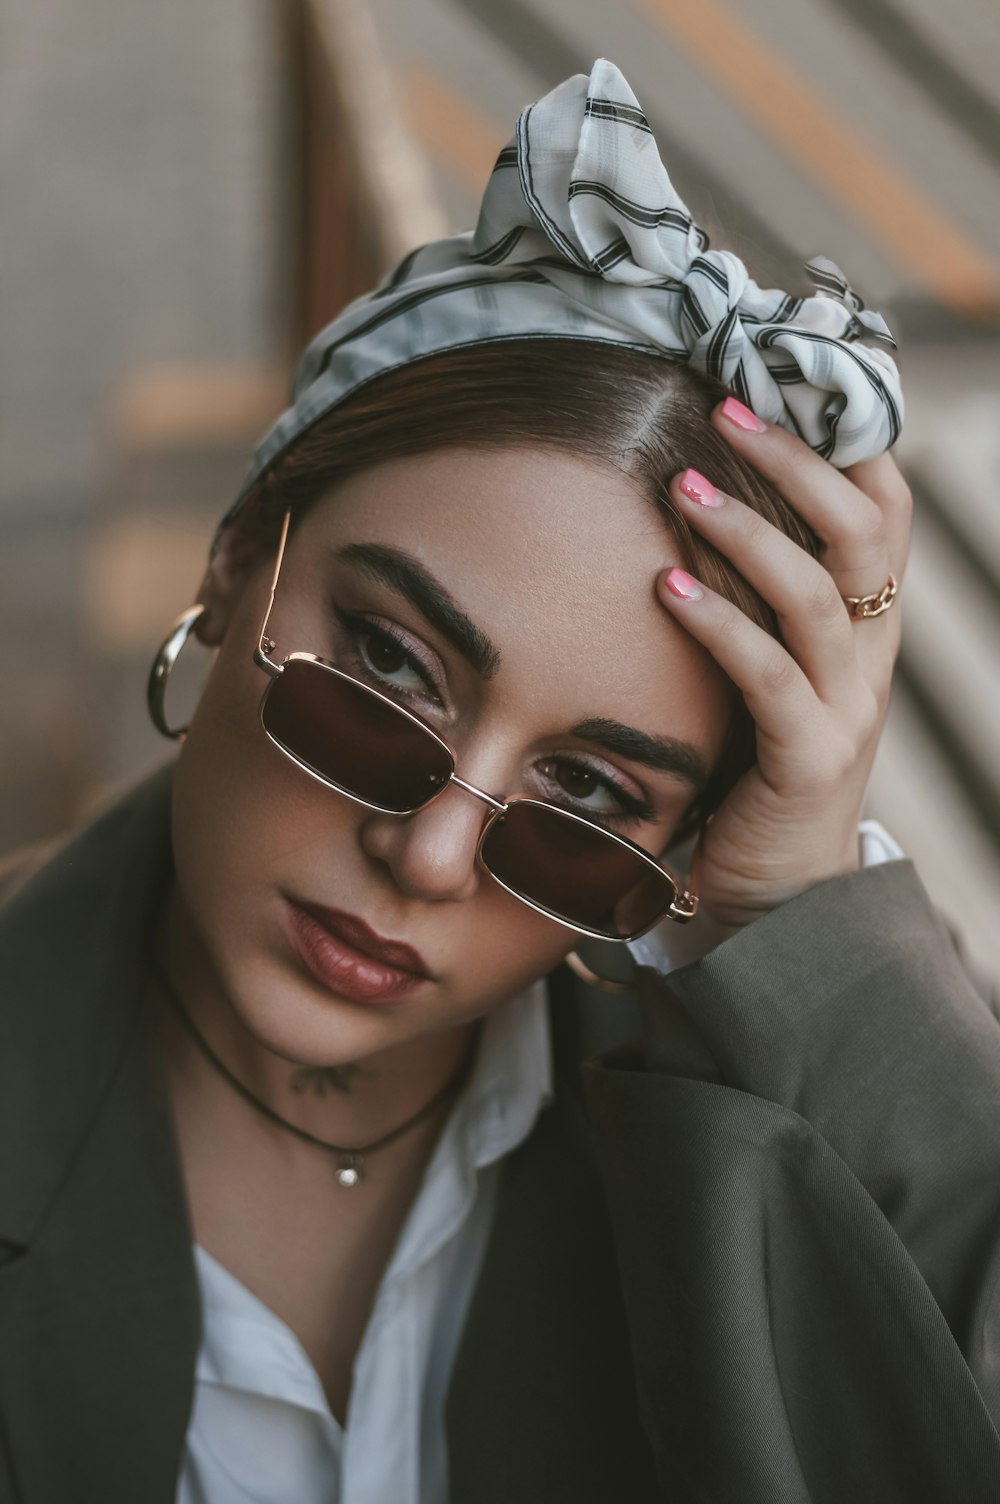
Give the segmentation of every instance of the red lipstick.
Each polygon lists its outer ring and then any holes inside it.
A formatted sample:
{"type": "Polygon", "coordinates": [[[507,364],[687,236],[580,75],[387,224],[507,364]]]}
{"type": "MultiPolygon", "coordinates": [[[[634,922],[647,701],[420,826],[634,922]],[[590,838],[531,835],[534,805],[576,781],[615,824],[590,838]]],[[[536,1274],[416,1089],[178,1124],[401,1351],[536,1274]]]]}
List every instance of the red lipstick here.
{"type": "Polygon", "coordinates": [[[406,944],[384,939],[357,916],[319,905],[289,901],[288,930],[295,950],[316,978],[332,992],[351,1001],[370,1003],[385,1003],[397,1001],[430,979],[430,973],[418,952],[406,944]]]}

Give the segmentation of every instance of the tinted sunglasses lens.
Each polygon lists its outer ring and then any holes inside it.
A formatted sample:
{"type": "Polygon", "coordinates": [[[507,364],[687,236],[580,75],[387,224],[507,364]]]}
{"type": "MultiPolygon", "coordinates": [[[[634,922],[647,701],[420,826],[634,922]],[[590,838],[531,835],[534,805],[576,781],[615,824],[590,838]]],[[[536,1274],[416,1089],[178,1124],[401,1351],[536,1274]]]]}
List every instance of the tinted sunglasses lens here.
{"type": "Polygon", "coordinates": [[[261,718],[268,735],[298,762],[339,789],[381,809],[402,814],[424,805],[454,770],[449,755],[432,734],[375,693],[315,662],[290,658],[269,688],[262,706],[261,718]]]}
{"type": "Polygon", "coordinates": [[[637,853],[587,821],[577,819],[553,807],[519,800],[492,824],[482,844],[484,863],[503,886],[567,923],[619,940],[643,930],[668,910],[676,891],[669,877],[637,853]]]}

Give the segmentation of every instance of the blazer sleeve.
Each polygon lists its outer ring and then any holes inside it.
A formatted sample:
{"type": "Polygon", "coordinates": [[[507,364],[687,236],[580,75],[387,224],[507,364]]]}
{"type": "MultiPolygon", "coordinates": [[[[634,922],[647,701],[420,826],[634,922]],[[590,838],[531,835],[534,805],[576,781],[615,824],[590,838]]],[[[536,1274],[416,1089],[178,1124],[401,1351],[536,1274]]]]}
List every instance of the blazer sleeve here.
{"type": "Polygon", "coordinates": [[[821,883],[669,977],[642,970],[643,1050],[586,1064],[583,1080],[614,1229],[632,1341],[640,1406],[665,1497],[722,1504],[838,1504],[857,1499],[882,1504],[995,1504],[1000,1497],[1000,1080],[1000,1023],[966,972],[910,861],[895,861],[821,883]]]}

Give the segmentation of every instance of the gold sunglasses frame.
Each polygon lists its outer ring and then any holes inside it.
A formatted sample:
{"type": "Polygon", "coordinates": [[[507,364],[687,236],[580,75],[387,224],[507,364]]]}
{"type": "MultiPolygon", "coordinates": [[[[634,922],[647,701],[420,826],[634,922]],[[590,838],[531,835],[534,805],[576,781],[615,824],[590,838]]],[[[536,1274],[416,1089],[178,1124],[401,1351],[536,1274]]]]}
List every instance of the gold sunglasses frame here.
{"type": "Polygon", "coordinates": [[[426,807],[453,783],[489,807],[477,844],[476,861],[503,890],[528,907],[577,934],[616,943],[629,943],[645,934],[666,917],[685,924],[695,917],[698,907],[698,896],[682,886],[675,874],[637,844],[570,810],[524,795],[513,795],[502,801],[458,777],[455,751],[425,722],[390,697],[352,677],[315,654],[297,651],[287,655],[279,665],[271,659],[277,644],[267,633],[290,526],[291,510],[285,510],[269,595],[252,659],[271,679],[260,700],[259,715],[265,735],[288,759],[322,785],[372,811],[398,815],[410,815],[426,807]],[[392,810],[367,801],[325,778],[271,734],[264,720],[264,709],[275,683],[280,679],[286,664],[295,661],[312,663],[325,672],[356,686],[414,724],[423,734],[433,739],[447,756],[452,772],[424,802],[409,811],[392,810]],[[496,822],[515,804],[525,804],[543,809],[583,825],[596,834],[629,850],[668,881],[674,895],[668,907],[648,924],[627,935],[615,936],[568,921],[509,886],[489,867],[483,855],[483,845],[496,822]]]}

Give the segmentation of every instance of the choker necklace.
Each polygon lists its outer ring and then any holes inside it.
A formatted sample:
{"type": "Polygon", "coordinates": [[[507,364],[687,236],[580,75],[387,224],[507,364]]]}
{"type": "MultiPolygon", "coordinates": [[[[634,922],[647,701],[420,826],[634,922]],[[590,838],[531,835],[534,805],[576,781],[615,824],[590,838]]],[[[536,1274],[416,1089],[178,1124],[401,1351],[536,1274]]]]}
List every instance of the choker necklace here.
{"type": "Polygon", "coordinates": [[[198,1046],[205,1058],[230,1085],[265,1117],[284,1128],[302,1140],[324,1149],[337,1156],[336,1178],[341,1187],[354,1188],[365,1178],[364,1157],[394,1142],[427,1118],[441,1105],[460,1090],[471,1069],[473,1053],[469,1051],[459,1070],[411,1117],[373,1142],[353,1148],[333,1144],[314,1135],[284,1118],[258,1097],[227,1066],[204,1037],[185,1008],[158,957],[152,956],[150,965],[173,1010],[198,1046]]]}

